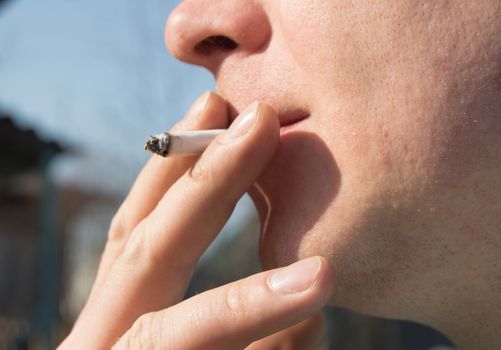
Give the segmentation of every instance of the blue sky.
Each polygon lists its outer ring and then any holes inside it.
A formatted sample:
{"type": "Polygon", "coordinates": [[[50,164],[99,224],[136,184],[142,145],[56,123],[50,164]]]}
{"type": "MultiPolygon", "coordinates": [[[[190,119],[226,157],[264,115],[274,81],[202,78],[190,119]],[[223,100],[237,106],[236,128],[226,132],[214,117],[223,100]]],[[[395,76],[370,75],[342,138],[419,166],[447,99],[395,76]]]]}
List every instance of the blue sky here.
{"type": "MultiPolygon", "coordinates": [[[[55,181],[110,195],[122,197],[127,193],[137,174],[149,157],[143,149],[144,142],[151,135],[167,129],[179,119],[198,95],[208,89],[214,89],[213,77],[205,70],[176,61],[165,49],[163,35],[166,18],[179,1],[173,0],[13,0],[0,14],[0,107],[14,114],[19,125],[36,129],[42,136],[60,141],[72,150],[55,162],[53,170],[55,181]]],[[[216,242],[222,242],[233,234],[244,218],[257,217],[249,198],[245,196],[216,242]]]]}
{"type": "Polygon", "coordinates": [[[74,150],[56,163],[54,170],[57,181],[119,194],[126,191],[148,156],[142,149],[145,139],[151,134],[169,128],[183,113],[194,99],[205,90],[214,88],[211,75],[204,70],[178,62],[167,53],[163,40],[163,29],[168,14],[179,1],[169,0],[43,0],[13,0],[0,14],[0,106],[16,115],[19,124],[37,129],[44,137],[56,139],[74,150]]]}

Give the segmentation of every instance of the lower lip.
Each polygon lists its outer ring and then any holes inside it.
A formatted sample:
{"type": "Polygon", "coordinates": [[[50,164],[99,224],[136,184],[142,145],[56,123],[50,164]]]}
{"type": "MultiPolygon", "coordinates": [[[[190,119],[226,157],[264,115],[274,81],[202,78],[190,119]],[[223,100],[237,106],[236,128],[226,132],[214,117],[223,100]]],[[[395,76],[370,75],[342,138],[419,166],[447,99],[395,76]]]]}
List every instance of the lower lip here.
{"type": "Polygon", "coordinates": [[[280,136],[284,135],[293,131],[298,130],[301,124],[309,118],[309,115],[291,123],[284,125],[280,127],[280,136]]]}

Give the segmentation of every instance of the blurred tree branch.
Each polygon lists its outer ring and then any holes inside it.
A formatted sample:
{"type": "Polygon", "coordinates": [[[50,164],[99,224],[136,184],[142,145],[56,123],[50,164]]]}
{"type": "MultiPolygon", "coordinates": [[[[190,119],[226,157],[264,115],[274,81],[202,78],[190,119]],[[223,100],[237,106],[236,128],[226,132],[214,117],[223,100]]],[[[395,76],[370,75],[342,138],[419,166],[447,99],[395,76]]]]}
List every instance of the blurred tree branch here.
{"type": "Polygon", "coordinates": [[[0,0],[0,10],[3,6],[4,5],[7,3],[11,1],[9,0],[0,0]]]}

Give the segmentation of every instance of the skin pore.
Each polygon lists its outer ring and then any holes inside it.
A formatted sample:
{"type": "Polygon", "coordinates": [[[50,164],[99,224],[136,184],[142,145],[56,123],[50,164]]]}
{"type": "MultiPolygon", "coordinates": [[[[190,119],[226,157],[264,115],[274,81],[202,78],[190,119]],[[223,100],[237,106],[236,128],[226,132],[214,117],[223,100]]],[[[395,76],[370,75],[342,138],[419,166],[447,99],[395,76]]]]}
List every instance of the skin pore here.
{"type": "Polygon", "coordinates": [[[278,152],[251,192],[262,219],[268,218],[262,235],[260,252],[264,267],[282,266],[311,255],[323,255],[332,261],[338,279],[330,303],[377,316],[412,320],[430,325],[444,332],[463,349],[490,349],[501,346],[499,327],[501,319],[501,161],[501,3],[497,0],[473,1],[451,0],[388,0],[375,2],[335,0],[185,0],[170,17],[166,32],[166,41],[171,52],[179,59],[206,67],[214,73],[219,91],[229,103],[233,116],[255,100],[269,103],[283,120],[292,114],[308,117],[283,129],[278,152]],[[211,36],[225,36],[238,45],[230,49],[212,41],[213,49],[195,50],[196,46],[211,36]]]}

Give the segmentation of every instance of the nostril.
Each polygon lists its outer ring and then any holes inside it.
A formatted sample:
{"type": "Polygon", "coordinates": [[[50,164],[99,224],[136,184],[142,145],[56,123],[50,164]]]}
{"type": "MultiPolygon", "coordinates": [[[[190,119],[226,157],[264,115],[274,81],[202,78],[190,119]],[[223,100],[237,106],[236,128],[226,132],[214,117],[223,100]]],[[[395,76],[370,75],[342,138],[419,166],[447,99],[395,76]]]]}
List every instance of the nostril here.
{"type": "Polygon", "coordinates": [[[215,51],[219,50],[222,51],[231,51],[237,48],[238,44],[230,38],[220,35],[215,36],[210,36],[196,44],[194,48],[197,53],[204,55],[211,55],[215,51]]]}

